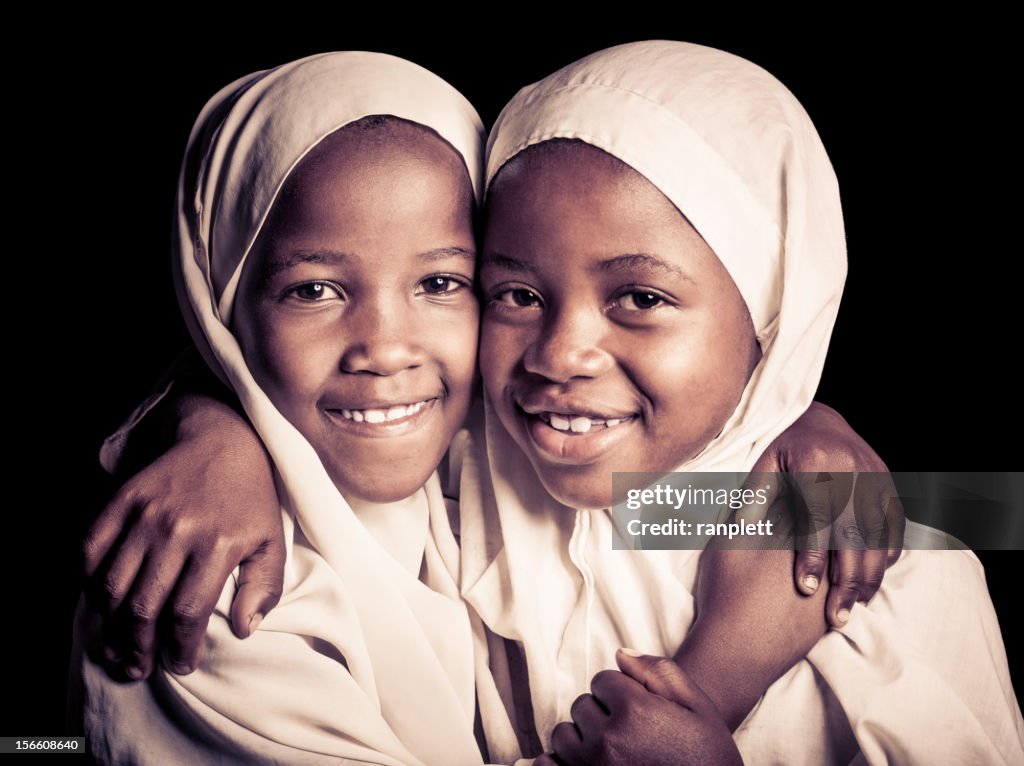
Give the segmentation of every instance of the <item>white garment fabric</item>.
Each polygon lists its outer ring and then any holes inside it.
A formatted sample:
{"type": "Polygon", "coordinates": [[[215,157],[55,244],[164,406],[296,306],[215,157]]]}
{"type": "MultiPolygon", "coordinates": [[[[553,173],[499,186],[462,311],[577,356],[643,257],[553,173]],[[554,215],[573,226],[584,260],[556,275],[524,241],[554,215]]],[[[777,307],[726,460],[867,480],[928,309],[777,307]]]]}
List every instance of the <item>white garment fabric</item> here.
{"type": "MultiPolygon", "coordinates": [[[[764,449],[808,407],[818,384],[846,273],[845,241],[836,177],[815,128],[798,102],[775,78],[751,63],[724,52],[681,42],[653,41],[619,46],[591,55],[520,91],[503,110],[488,140],[487,183],[507,161],[528,146],[553,138],[581,139],[622,160],[653,182],[687,217],[724,263],[748,306],[763,354],[735,412],[716,439],[678,470],[748,472],[764,449]]],[[[965,551],[908,550],[890,570],[870,606],[856,605],[848,625],[825,636],[804,661],[775,683],[734,736],[747,763],[814,764],[881,763],[1023,763],[1024,724],[1011,686],[997,622],[977,558],[965,551]]],[[[600,669],[615,668],[614,653],[619,646],[671,657],[682,642],[695,614],[693,597],[699,552],[612,550],[615,528],[610,511],[566,508],[546,494],[526,458],[488,408],[485,437],[472,436],[464,458],[460,501],[464,596],[494,633],[521,643],[528,666],[534,720],[545,748],[554,724],[569,719],[569,707],[600,669]]],[[[935,532],[909,524],[908,545],[935,532]]]]}
{"type": "MultiPolygon", "coordinates": [[[[192,132],[179,181],[174,269],[182,305],[195,341],[210,365],[234,389],[276,464],[287,543],[284,596],[253,636],[243,641],[232,636],[228,615],[236,583],[228,581],[210,625],[199,670],[181,678],[158,669],[147,683],[117,684],[83,658],[86,733],[93,752],[104,762],[121,764],[366,763],[400,766],[482,763],[474,735],[475,695],[474,641],[470,619],[458,589],[459,554],[437,476],[411,498],[387,505],[350,504],[339,493],[308,441],[283,417],[255,382],[227,325],[241,266],[289,172],[320,140],[340,127],[370,115],[391,115],[431,128],[461,155],[480,198],[483,127],[474,109],[455,89],[430,72],[399,58],[375,53],[347,52],[317,55],[245,77],[220,90],[205,106],[192,132]],[[397,521],[375,537],[371,519],[381,513],[397,521]],[[422,560],[398,561],[395,550],[422,550],[422,560]]],[[[485,687],[480,705],[489,704],[485,687]]]]}

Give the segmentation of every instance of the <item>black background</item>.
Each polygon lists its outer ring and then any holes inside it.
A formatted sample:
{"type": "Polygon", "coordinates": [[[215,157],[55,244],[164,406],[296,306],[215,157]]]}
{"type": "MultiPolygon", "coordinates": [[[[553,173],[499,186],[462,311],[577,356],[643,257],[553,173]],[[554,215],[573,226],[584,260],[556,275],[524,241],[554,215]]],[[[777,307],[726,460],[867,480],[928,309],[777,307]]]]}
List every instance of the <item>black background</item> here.
{"type": "MultiPolygon", "coordinates": [[[[203,20],[163,20],[130,33],[90,32],[66,41],[40,43],[40,57],[21,61],[10,82],[28,89],[8,126],[22,137],[9,146],[9,182],[21,202],[7,206],[7,230],[28,237],[6,252],[10,402],[9,439],[17,457],[7,465],[10,494],[5,636],[9,699],[18,701],[0,733],[21,736],[62,735],[66,657],[77,590],[78,539],[111,490],[96,461],[99,443],[146,391],[186,339],[168,278],[173,189],[188,130],[207,97],[235,77],[323,50],[380,50],[407,57],[444,77],[474,101],[488,125],[515,90],[600,47],[636,39],[677,38],[727,49],[767,68],[797,95],[818,127],[838,174],[846,218],[850,268],[845,296],[818,399],[836,407],[895,470],[1009,470],[1019,455],[1019,384],[1009,365],[1019,354],[1016,276],[1020,248],[1002,222],[1013,214],[999,191],[1008,171],[1006,93],[992,78],[1002,68],[1001,47],[987,31],[953,21],[941,32],[864,21],[814,29],[815,19],[738,19],[709,23],[663,19],[554,19],[550,13],[505,8],[499,33],[481,21],[473,38],[457,32],[438,19],[408,20],[393,8],[374,24],[307,17],[299,25],[266,18],[246,27],[209,28],[203,20]]],[[[1012,663],[1018,655],[1022,631],[1007,624],[1020,554],[982,552],[1012,663]]]]}

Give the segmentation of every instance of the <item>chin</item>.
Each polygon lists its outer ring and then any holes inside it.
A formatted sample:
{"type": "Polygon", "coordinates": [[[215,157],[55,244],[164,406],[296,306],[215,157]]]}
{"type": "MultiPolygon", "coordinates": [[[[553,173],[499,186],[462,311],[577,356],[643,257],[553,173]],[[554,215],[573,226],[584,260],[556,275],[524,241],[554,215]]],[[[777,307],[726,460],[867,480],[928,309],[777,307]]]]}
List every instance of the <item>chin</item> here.
{"type": "MultiPolygon", "coordinates": [[[[343,496],[357,498],[366,502],[379,503],[388,503],[402,500],[414,494],[424,486],[433,473],[433,469],[415,472],[410,469],[402,469],[396,466],[394,470],[378,476],[377,471],[365,469],[353,475],[353,466],[348,466],[345,471],[330,472],[334,482],[343,496]]],[[[380,464],[374,467],[379,469],[380,464]]]]}
{"type": "Polygon", "coordinates": [[[365,501],[377,503],[387,503],[396,502],[409,497],[422,488],[425,483],[425,481],[415,485],[396,485],[392,484],[378,488],[373,488],[372,491],[358,494],[359,497],[365,501]]]}
{"type": "Polygon", "coordinates": [[[589,476],[585,473],[577,473],[569,471],[561,472],[555,475],[538,470],[534,467],[546,491],[558,502],[571,508],[584,509],[600,509],[612,507],[612,475],[602,473],[600,477],[589,476]]]}

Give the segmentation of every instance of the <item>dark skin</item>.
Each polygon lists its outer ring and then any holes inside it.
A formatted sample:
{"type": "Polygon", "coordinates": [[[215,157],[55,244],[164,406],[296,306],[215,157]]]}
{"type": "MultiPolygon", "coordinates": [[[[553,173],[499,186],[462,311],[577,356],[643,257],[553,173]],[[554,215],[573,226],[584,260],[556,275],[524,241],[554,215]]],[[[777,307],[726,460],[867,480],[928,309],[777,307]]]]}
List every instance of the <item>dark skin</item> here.
{"type": "MultiPolygon", "coordinates": [[[[283,187],[243,268],[231,323],[255,378],[277,407],[317,451],[340,492],[377,502],[409,496],[430,477],[465,417],[475,385],[478,306],[472,288],[474,250],[471,183],[459,155],[430,132],[399,120],[375,127],[352,125],[327,137],[299,163],[283,187]],[[414,405],[415,412],[380,423],[363,416],[414,405]],[[358,409],[360,421],[343,416],[358,409]]],[[[191,672],[219,589],[236,562],[243,559],[239,596],[231,615],[238,636],[247,637],[280,596],[284,548],[280,519],[255,512],[235,519],[229,509],[279,508],[269,460],[256,436],[231,406],[196,393],[173,399],[141,437],[176,437],[176,446],[151,467],[158,482],[150,487],[168,514],[161,516],[129,484],[112,503],[128,515],[122,523],[96,526],[84,549],[92,604],[104,617],[108,639],[104,658],[112,669],[124,662],[124,677],[137,680],[151,672],[160,606],[173,594],[174,639],[164,645],[172,670],[191,672]],[[173,498],[191,498],[237,528],[226,536],[198,528],[173,498]],[[104,559],[104,548],[117,543],[119,555],[104,559]],[[228,475],[215,475],[226,462],[228,475]],[[216,437],[229,432],[228,445],[216,437]]],[[[198,388],[217,392],[215,382],[198,388]]]]}
{"type": "Polygon", "coordinates": [[[553,753],[546,753],[535,760],[535,766],[685,766],[735,766],[743,762],[728,727],[724,725],[712,700],[674,663],[667,659],[620,650],[616,659],[621,671],[601,671],[593,680],[590,693],[578,697],[571,709],[572,723],[560,723],[551,735],[553,753]]]}
{"type": "MultiPolygon", "coordinates": [[[[697,618],[692,639],[681,649],[677,660],[706,690],[729,725],[736,726],[766,687],[809,648],[824,631],[822,602],[800,598],[792,584],[793,568],[791,553],[781,557],[735,555],[716,580],[720,585],[697,599],[702,615],[723,615],[723,620],[697,618]],[[781,592],[790,596],[792,603],[780,603],[778,609],[765,609],[765,601],[755,602],[751,616],[736,609],[737,599],[751,580],[784,583],[781,592]],[[739,635],[746,629],[766,652],[757,662],[748,662],[744,642],[733,644],[712,640],[715,635],[739,635]],[[783,576],[774,581],[765,575],[766,568],[783,576]],[[801,609],[808,617],[806,621],[794,617],[801,609]],[[780,629],[771,627],[777,619],[780,629]]],[[[110,650],[111,665],[122,663],[128,678],[144,678],[151,670],[155,631],[154,616],[172,595],[174,560],[146,581],[152,561],[160,562],[160,555],[145,555],[145,532],[132,535],[147,562],[141,585],[130,580],[139,566],[119,565],[125,554],[115,552],[104,566],[102,561],[124,520],[148,493],[140,487],[130,487],[117,506],[109,508],[92,532],[88,546],[87,572],[104,583],[100,593],[113,596],[104,611],[114,616],[111,624],[129,625],[130,638],[110,650]]],[[[206,623],[195,605],[212,606],[223,582],[223,571],[210,566],[210,579],[200,582],[189,578],[178,584],[173,600],[189,604],[189,609],[174,609],[174,616],[188,620],[172,643],[171,667],[181,671],[195,667],[202,631],[195,628],[206,623]]],[[[831,591],[836,603],[829,608],[833,619],[841,625],[855,598],[873,595],[874,575],[862,590],[863,572],[883,571],[887,551],[858,552],[847,581],[831,591]],[[857,566],[866,557],[873,563],[857,566]]],[[[277,580],[262,594],[258,586],[244,589],[245,603],[235,605],[231,616],[238,636],[249,635],[281,591],[277,580]]],[[[215,521],[224,526],[186,538],[175,550],[179,562],[195,544],[207,550],[212,542],[237,535],[237,529],[250,527],[252,508],[241,508],[237,513],[222,512],[215,521]]],[[[817,586],[823,576],[824,556],[806,556],[797,564],[796,580],[802,592],[816,592],[822,600],[825,591],[817,586]]],[[[762,458],[757,470],[779,470],[805,440],[798,436],[788,446],[784,438],[762,458]]],[[[821,487],[780,487],[778,493],[803,494],[808,506],[823,512],[844,507],[849,496],[819,499],[811,496],[821,487]]],[[[805,416],[813,422],[812,428],[827,430],[842,422],[831,411],[819,408],[805,416]]],[[[278,504],[265,475],[246,483],[255,492],[267,492],[264,500],[276,518],[278,504]]],[[[168,491],[159,473],[170,468],[164,463],[150,476],[145,472],[129,483],[137,485],[155,481],[160,491],[168,491]]],[[[237,470],[246,476],[267,459],[254,449],[245,461],[240,461],[237,470]]],[[[843,459],[852,464],[862,443],[845,434],[843,459]]],[[[269,563],[258,560],[246,567],[250,577],[254,568],[259,576],[245,582],[263,582],[262,573],[274,574],[269,563]]],[[[216,449],[206,453],[199,447],[199,465],[214,467],[220,458],[216,449]]],[[[186,512],[175,510],[169,515],[188,530],[199,529],[186,512]]],[[[194,445],[171,458],[195,466],[194,445]]],[[[797,468],[837,469],[834,461],[808,465],[798,462],[797,468]]],[[[709,422],[693,438],[698,441],[719,426],[709,422]]],[[[241,440],[244,451],[252,448],[250,435],[241,440]]],[[[708,554],[705,565],[713,567],[717,554],[708,554]]],[[[798,434],[809,426],[800,424],[790,431],[798,434]]],[[[731,405],[724,400],[719,410],[726,413],[731,405]]],[[[752,362],[740,360],[748,375],[752,362]]],[[[218,499],[212,507],[224,508],[225,504],[218,499]]],[[[182,475],[195,476],[194,468],[182,475]]],[[[171,498],[180,490],[171,487],[171,498]]],[[[880,460],[869,468],[879,469],[880,460]]],[[[160,536],[161,548],[168,542],[160,536]]]]}
{"type": "MultiPolygon", "coordinates": [[[[616,159],[584,144],[556,143],[535,152],[524,152],[504,167],[493,184],[480,278],[486,305],[480,366],[493,407],[551,495],[571,506],[606,507],[613,501],[601,477],[623,465],[651,473],[665,472],[697,453],[723,429],[761,356],[745,303],[721,262],[684,217],[651,183],[616,159]],[[568,420],[585,415],[582,430],[557,428],[555,413],[568,420]]],[[[651,658],[652,694],[635,659],[619,663],[635,677],[606,671],[593,678],[592,693],[579,697],[570,710],[573,722],[560,724],[550,735],[558,763],[617,764],[737,763],[740,759],[730,736],[766,688],[808,651],[826,628],[820,603],[803,600],[790,585],[790,550],[733,550],[713,545],[702,558],[696,596],[698,616],[674,660],[651,658]]],[[[786,513],[774,519],[777,528],[792,516],[786,513]]]]}

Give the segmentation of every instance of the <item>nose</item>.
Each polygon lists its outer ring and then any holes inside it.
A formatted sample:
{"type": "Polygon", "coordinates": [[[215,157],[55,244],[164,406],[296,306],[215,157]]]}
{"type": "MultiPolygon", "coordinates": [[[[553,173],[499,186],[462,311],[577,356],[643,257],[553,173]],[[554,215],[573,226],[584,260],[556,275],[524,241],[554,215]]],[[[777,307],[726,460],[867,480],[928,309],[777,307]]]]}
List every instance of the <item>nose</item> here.
{"type": "Polygon", "coordinates": [[[419,367],[424,361],[423,347],[419,342],[415,323],[408,321],[408,306],[395,306],[372,305],[350,311],[346,319],[346,333],[351,339],[344,348],[340,365],[343,372],[355,374],[361,373],[384,376],[393,375],[405,370],[419,367]]]}
{"type": "Polygon", "coordinates": [[[560,383],[577,378],[593,378],[602,375],[613,367],[614,359],[601,345],[604,317],[587,311],[566,306],[550,315],[540,334],[529,346],[524,356],[524,365],[528,371],[560,383]]]}

